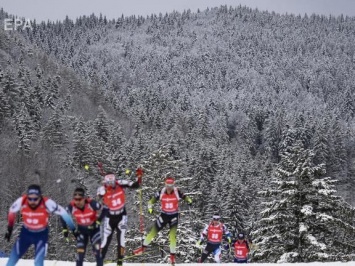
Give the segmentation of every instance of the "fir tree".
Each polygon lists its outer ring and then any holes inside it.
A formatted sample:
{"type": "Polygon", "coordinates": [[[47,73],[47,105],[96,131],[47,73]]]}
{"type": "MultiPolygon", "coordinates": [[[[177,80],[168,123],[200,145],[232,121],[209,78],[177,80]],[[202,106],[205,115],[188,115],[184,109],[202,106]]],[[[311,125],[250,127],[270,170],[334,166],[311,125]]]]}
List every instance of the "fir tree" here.
{"type": "Polygon", "coordinates": [[[63,147],[67,141],[67,136],[64,131],[64,123],[63,118],[61,115],[61,111],[58,109],[54,111],[54,112],[50,118],[46,126],[44,127],[43,132],[43,137],[46,142],[51,146],[56,149],[59,149],[63,147]]]}
{"type": "Polygon", "coordinates": [[[84,167],[84,165],[93,162],[93,165],[97,164],[96,163],[96,159],[95,161],[92,157],[91,147],[89,139],[89,132],[86,124],[81,120],[79,120],[79,121],[75,127],[73,134],[73,162],[80,168],[84,167]]]}
{"type": "Polygon", "coordinates": [[[19,139],[18,146],[19,151],[23,152],[24,154],[29,155],[31,148],[32,139],[35,134],[34,132],[34,128],[30,117],[24,103],[22,103],[18,111],[15,115],[15,123],[17,134],[19,139]]]}
{"type": "MultiPolygon", "coordinates": [[[[325,260],[331,260],[338,252],[334,246],[334,234],[346,231],[353,235],[355,231],[344,214],[352,212],[351,208],[340,198],[335,195],[334,182],[328,177],[324,177],[325,171],[324,164],[315,165],[313,151],[304,148],[304,142],[296,139],[302,135],[294,134],[294,141],[290,142],[290,134],[286,134],[289,146],[284,146],[280,162],[274,174],[271,188],[261,193],[267,198],[272,198],[273,200],[264,202],[265,207],[258,222],[258,229],[253,232],[258,247],[253,256],[253,260],[257,261],[280,262],[307,262],[325,260]],[[336,228],[334,225],[343,220],[341,227],[336,228]],[[340,214],[340,208],[344,213],[340,214]]],[[[287,130],[291,133],[297,131],[287,130]]]]}

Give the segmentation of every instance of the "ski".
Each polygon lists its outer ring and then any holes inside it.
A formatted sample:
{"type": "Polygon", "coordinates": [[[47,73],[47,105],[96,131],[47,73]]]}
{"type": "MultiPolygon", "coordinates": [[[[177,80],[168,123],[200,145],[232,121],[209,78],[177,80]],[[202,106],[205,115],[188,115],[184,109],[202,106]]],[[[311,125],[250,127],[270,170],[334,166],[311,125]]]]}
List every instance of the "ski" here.
{"type": "MultiPolygon", "coordinates": [[[[129,255],[124,257],[123,260],[125,260],[136,257],[142,256],[142,255],[151,253],[154,251],[149,251],[139,254],[135,254],[129,255]]],[[[115,263],[116,263],[116,260],[106,260],[105,259],[104,264],[115,263]]],[[[153,257],[149,257],[152,258],[159,257],[161,256],[151,256],[153,257]]]]}

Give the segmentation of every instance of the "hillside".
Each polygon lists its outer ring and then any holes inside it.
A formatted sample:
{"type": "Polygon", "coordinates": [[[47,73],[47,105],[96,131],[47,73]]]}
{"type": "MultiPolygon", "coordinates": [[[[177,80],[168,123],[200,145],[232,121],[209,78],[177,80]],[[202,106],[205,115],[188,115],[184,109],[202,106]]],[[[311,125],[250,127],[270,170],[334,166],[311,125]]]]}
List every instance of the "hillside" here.
{"type": "MultiPolygon", "coordinates": [[[[0,170],[6,192],[1,195],[1,212],[5,214],[11,202],[24,191],[28,183],[39,182],[47,193],[63,205],[67,203],[75,186],[85,186],[92,195],[101,181],[95,164],[99,161],[122,178],[124,170],[142,165],[146,169],[144,203],[161,185],[162,177],[169,174],[177,177],[178,185],[194,198],[193,209],[182,206],[184,217],[181,227],[180,255],[196,260],[196,254],[188,248],[195,242],[199,232],[215,211],[220,213],[232,232],[244,230],[263,245],[277,242],[278,252],[270,257],[263,257],[266,253],[255,254],[255,260],[273,262],[285,253],[299,252],[299,242],[327,260],[349,259],[354,252],[354,208],[355,143],[354,139],[355,91],[355,19],[351,17],[299,16],[261,12],[244,7],[221,7],[202,11],[151,15],[147,17],[120,17],[114,20],[93,15],[34,25],[33,30],[6,32],[0,28],[0,153],[0,170]],[[275,213],[287,216],[289,228],[275,219],[275,213]],[[325,250],[307,238],[308,233],[327,245],[325,250]],[[301,230],[305,222],[310,222],[307,233],[301,230]],[[274,224],[266,226],[267,214],[274,224]],[[312,214],[304,212],[306,206],[311,206],[312,214]],[[89,172],[83,169],[84,164],[90,165],[89,172]],[[327,221],[325,214],[334,218],[327,221]]],[[[129,250],[139,243],[137,202],[136,193],[130,192],[131,229],[128,233],[129,250]]],[[[61,259],[66,249],[63,245],[57,220],[52,219],[53,233],[58,252],[51,249],[49,259],[61,259]]],[[[319,260],[304,253],[297,261],[319,260]]],[[[147,228],[154,218],[146,216],[147,228]]],[[[0,18],[10,16],[1,10],[0,18]]],[[[3,229],[7,221],[0,221],[3,229]]]]}

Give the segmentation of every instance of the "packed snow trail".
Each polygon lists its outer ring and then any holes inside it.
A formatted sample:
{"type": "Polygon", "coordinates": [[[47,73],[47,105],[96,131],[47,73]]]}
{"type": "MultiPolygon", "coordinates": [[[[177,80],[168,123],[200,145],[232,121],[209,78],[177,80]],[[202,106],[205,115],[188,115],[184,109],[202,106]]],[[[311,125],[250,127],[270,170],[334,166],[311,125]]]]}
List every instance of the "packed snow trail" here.
{"type": "MultiPolygon", "coordinates": [[[[257,265],[264,266],[296,266],[294,265],[301,266],[355,266],[355,260],[350,262],[323,262],[301,263],[250,263],[254,266],[259,266],[257,265]]],[[[75,266],[75,262],[61,261],[54,261],[46,260],[43,266],[75,266]]],[[[123,263],[124,266],[166,266],[171,264],[165,263],[166,264],[149,263],[123,263]]],[[[201,264],[195,263],[178,263],[175,265],[182,266],[195,266],[208,265],[212,265],[216,266],[216,263],[205,263],[201,264]]],[[[34,266],[33,260],[20,260],[16,266],[34,266]]],[[[7,258],[0,258],[0,266],[5,266],[6,264],[7,258]]],[[[84,266],[94,266],[97,264],[93,262],[84,262],[84,266]]],[[[223,265],[230,266],[232,263],[222,263],[217,265],[223,265]]],[[[110,266],[116,266],[115,263],[104,264],[110,266]]]]}

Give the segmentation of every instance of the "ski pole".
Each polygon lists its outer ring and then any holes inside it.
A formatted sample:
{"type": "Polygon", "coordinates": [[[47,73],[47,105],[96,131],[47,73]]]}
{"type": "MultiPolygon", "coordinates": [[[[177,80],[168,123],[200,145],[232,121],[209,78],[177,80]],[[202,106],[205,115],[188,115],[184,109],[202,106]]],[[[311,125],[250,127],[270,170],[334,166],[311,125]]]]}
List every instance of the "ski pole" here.
{"type": "Polygon", "coordinates": [[[142,181],[143,171],[141,167],[138,167],[136,171],[137,178],[141,180],[140,185],[139,192],[138,190],[139,196],[139,202],[140,220],[140,232],[142,236],[142,245],[143,247],[144,235],[144,226],[143,211],[143,207],[142,190],[142,181]]]}
{"type": "Polygon", "coordinates": [[[103,171],[103,166],[102,162],[99,161],[97,164],[99,171],[101,176],[104,176],[106,174],[104,170],[103,171]]]}

